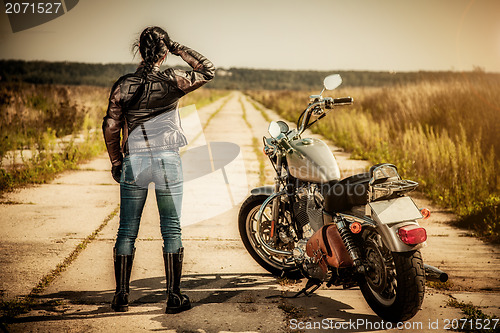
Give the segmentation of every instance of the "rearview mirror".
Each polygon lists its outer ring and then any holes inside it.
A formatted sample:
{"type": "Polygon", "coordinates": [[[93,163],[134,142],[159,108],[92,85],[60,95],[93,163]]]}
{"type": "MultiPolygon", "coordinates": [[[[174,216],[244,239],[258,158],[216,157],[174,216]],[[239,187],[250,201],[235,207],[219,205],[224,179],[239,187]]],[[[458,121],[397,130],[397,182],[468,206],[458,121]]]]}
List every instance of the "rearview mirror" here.
{"type": "Polygon", "coordinates": [[[327,76],[324,80],[324,88],[327,90],[332,90],[336,88],[341,85],[342,81],[342,79],[340,75],[338,74],[334,74],[327,76]]]}

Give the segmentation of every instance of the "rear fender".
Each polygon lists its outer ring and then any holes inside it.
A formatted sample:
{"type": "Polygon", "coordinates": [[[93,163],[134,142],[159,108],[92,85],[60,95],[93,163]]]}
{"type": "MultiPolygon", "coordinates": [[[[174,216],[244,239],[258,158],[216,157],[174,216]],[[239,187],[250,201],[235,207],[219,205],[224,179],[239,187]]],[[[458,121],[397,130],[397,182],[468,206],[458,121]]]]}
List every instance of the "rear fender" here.
{"type": "Polygon", "coordinates": [[[405,244],[400,238],[397,231],[402,227],[410,225],[420,225],[415,221],[423,217],[420,211],[411,198],[406,196],[396,198],[371,202],[366,207],[366,212],[375,222],[377,226],[376,230],[381,236],[386,247],[393,252],[407,252],[414,251],[426,246],[426,242],[414,245],[405,244]]]}
{"type": "Polygon", "coordinates": [[[384,243],[391,252],[408,252],[417,250],[426,246],[426,242],[414,245],[410,245],[406,244],[399,238],[398,233],[399,228],[409,225],[420,225],[415,221],[406,221],[390,225],[381,223],[377,223],[377,231],[381,236],[384,243]]]}
{"type": "Polygon", "coordinates": [[[340,215],[350,224],[354,222],[360,222],[363,228],[367,228],[375,230],[381,237],[384,244],[391,252],[407,252],[414,251],[426,246],[426,242],[414,245],[410,245],[406,244],[399,238],[398,233],[398,229],[405,226],[410,225],[420,225],[415,221],[407,221],[395,223],[390,225],[382,223],[367,217],[360,217],[341,213],[340,215]]]}

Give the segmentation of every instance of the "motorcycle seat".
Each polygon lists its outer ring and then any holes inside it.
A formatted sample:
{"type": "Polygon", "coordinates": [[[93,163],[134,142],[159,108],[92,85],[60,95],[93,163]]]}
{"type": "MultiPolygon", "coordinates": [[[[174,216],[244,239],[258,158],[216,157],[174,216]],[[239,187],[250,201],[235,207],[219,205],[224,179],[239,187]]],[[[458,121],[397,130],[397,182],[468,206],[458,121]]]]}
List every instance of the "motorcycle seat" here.
{"type": "Polygon", "coordinates": [[[327,183],[322,186],[322,192],[324,199],[324,210],[330,214],[349,210],[354,206],[363,205],[367,204],[368,198],[368,189],[371,176],[369,172],[351,176],[341,180],[327,183]]]}

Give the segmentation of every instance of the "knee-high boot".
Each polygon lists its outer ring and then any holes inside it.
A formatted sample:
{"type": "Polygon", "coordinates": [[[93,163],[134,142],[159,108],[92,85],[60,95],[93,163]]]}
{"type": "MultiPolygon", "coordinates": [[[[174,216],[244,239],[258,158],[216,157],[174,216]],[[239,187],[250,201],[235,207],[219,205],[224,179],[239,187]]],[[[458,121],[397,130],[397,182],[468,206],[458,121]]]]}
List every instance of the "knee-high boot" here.
{"type": "Polygon", "coordinates": [[[114,267],[115,273],[116,289],[114,297],[111,305],[113,310],[119,312],[124,312],[128,311],[129,284],[131,272],[135,251],[135,248],[132,255],[116,255],[116,249],[114,249],[114,267]]]}
{"type": "Polygon", "coordinates": [[[167,291],[166,313],[178,313],[190,309],[191,305],[189,298],[180,292],[180,282],[182,274],[183,252],[184,248],[180,248],[179,253],[163,253],[165,266],[166,278],[166,293],[167,291]]]}

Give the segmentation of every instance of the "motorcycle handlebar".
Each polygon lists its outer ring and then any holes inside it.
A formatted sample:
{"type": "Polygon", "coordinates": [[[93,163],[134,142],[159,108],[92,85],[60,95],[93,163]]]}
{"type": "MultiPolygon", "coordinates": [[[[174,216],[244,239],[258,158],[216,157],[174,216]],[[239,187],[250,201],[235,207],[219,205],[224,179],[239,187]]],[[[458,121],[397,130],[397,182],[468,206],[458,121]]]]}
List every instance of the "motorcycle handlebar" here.
{"type": "Polygon", "coordinates": [[[353,98],[349,97],[346,97],[342,98],[334,98],[336,99],[329,98],[325,98],[325,107],[329,109],[335,107],[333,106],[342,105],[349,105],[353,103],[353,98]]]}
{"type": "Polygon", "coordinates": [[[335,98],[328,97],[316,102],[309,104],[308,108],[303,112],[299,118],[297,125],[298,135],[302,134],[303,131],[308,127],[308,123],[310,118],[310,113],[315,107],[319,106],[320,108],[325,107],[323,108],[330,109],[334,107],[332,106],[339,105],[348,105],[353,103],[353,97],[335,98]],[[301,126],[298,124],[302,118],[301,126]]]}
{"type": "Polygon", "coordinates": [[[353,98],[351,97],[347,97],[343,98],[335,98],[333,101],[334,104],[352,104],[353,102],[353,98]]]}

